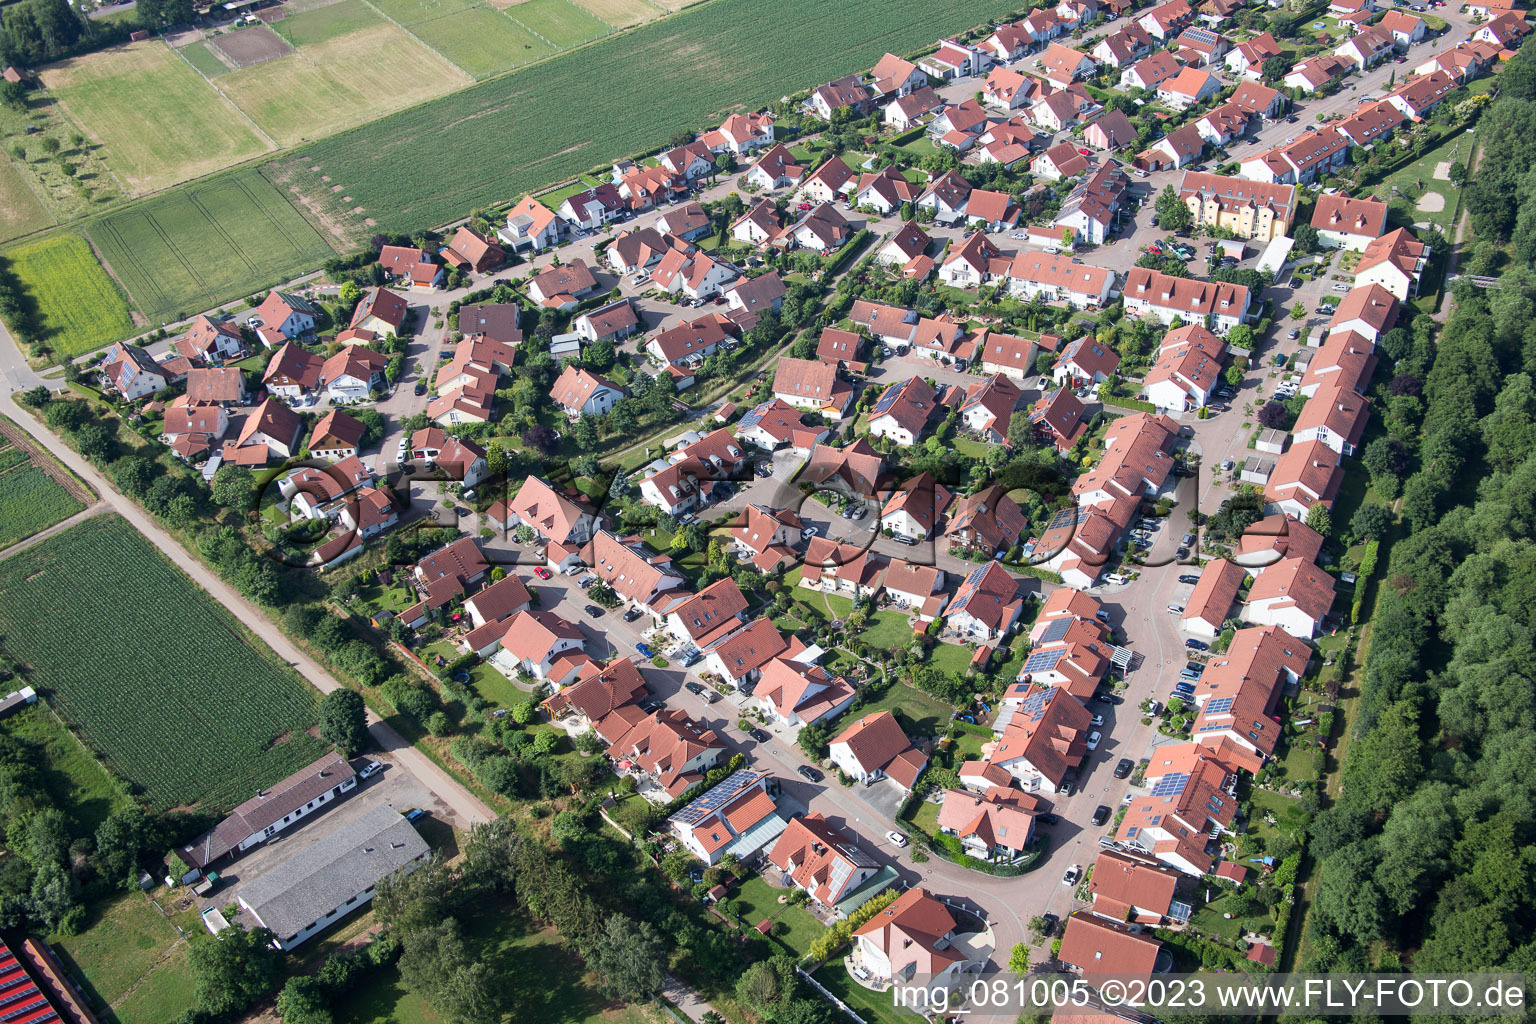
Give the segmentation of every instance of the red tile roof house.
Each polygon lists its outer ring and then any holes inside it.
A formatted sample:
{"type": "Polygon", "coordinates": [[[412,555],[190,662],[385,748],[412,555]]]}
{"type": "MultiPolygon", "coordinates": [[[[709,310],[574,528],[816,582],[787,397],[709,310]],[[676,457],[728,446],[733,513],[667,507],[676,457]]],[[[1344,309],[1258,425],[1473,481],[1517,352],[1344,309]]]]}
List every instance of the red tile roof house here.
{"type": "MultiPolygon", "coordinates": [[[[1113,851],[1100,852],[1094,863],[1089,884],[1094,914],[1115,922],[1132,921],[1143,924],[1160,925],[1174,921],[1174,903],[1180,875],[1152,859],[1113,851]]],[[[1179,916],[1187,916],[1187,909],[1182,909],[1179,916]]]]}
{"type": "Polygon", "coordinates": [[[1192,734],[1197,740],[1188,757],[1173,747],[1167,764],[1148,765],[1148,777],[1185,769],[1185,761],[1192,757],[1209,757],[1234,772],[1240,769],[1257,773],[1274,753],[1282,736],[1275,713],[1286,686],[1295,684],[1306,671],[1312,648],[1278,626],[1239,628],[1227,652],[1212,659],[1198,683],[1194,698],[1198,711],[1192,734]]]}
{"type": "Polygon", "coordinates": [[[845,712],[857,696],[854,690],[843,678],[830,676],[822,667],[779,655],[764,666],[761,676],[752,691],[756,706],[774,722],[783,726],[797,727],[830,720],[845,712]]]}
{"type": "Polygon", "coordinates": [[[924,985],[949,988],[960,983],[960,975],[979,971],[986,961],[959,940],[957,923],[947,907],[921,887],[913,887],[854,932],[855,948],[848,961],[866,972],[878,983],[908,981],[919,977],[924,985]]]}
{"type": "Polygon", "coordinates": [[[1062,452],[1070,451],[1087,431],[1087,422],[1084,416],[1085,407],[1070,388],[1064,386],[1043,394],[1030,411],[1029,418],[1035,429],[1036,438],[1042,443],[1049,443],[1062,452]]]}
{"type": "Polygon", "coordinates": [[[1257,81],[1262,77],[1262,66],[1266,60],[1283,55],[1283,51],[1271,33],[1266,31],[1258,36],[1237,44],[1226,56],[1225,61],[1227,68],[1234,74],[1246,79],[1257,81]]]}
{"type": "Polygon", "coordinates": [[[359,446],[367,429],[362,422],[342,411],[332,410],[320,419],[311,434],[307,446],[312,457],[326,459],[333,462],[357,455],[359,446]]]}
{"type": "Polygon", "coordinates": [[[1144,853],[1186,874],[1199,877],[1212,869],[1222,833],[1231,833],[1239,802],[1232,793],[1237,773],[1213,758],[1203,744],[1184,745],[1194,756],[1183,755],[1178,747],[1159,747],[1153,761],[1163,757],[1174,761],[1168,769],[1154,763],[1146,769],[1147,782],[1155,795],[1137,796],[1131,801],[1115,837],[1123,850],[1144,853]]]}
{"type": "Polygon", "coordinates": [[[934,219],[943,224],[951,224],[961,219],[973,187],[952,169],[931,182],[918,198],[917,205],[934,213],[934,219]]]}
{"type": "Polygon", "coordinates": [[[854,114],[867,114],[874,102],[875,92],[871,87],[861,82],[857,76],[850,75],[815,88],[805,104],[806,108],[824,120],[831,120],[835,111],[848,107],[854,114]]]}
{"type": "Polygon", "coordinates": [[[551,267],[529,278],[527,286],[528,295],[543,307],[563,310],[574,308],[582,298],[597,289],[597,280],[583,260],[576,259],[557,267],[551,267]]]}
{"type": "Polygon", "coordinates": [[[1162,952],[1160,942],[1123,924],[1113,923],[1091,914],[1077,913],[1067,919],[1057,958],[1064,965],[1089,978],[1096,976],[1113,976],[1119,978],[1149,978],[1156,972],[1159,958],[1162,952]]]}
{"type": "Polygon", "coordinates": [[[549,248],[558,242],[564,225],[558,215],[529,195],[507,212],[507,227],[498,231],[498,239],[516,251],[535,250],[549,248]]]}
{"type": "Polygon", "coordinates": [[[914,748],[893,714],[887,710],[866,715],[851,724],[829,742],[829,757],[842,773],[867,786],[888,778],[904,794],[909,794],[928,761],[927,756],[914,748]]]}
{"type": "Polygon", "coordinates": [[[559,545],[584,545],[591,540],[596,523],[594,512],[577,504],[558,492],[542,478],[529,475],[505,508],[503,524],[508,529],[527,524],[542,541],[559,545]]]}
{"type": "Polygon", "coordinates": [[[871,436],[883,438],[901,446],[910,447],[920,439],[930,419],[938,410],[937,393],[924,379],[914,376],[890,385],[883,392],[869,413],[868,431],[871,436]]]}
{"type": "Polygon", "coordinates": [[[586,638],[578,626],[549,611],[521,611],[506,620],[500,649],[492,661],[506,672],[523,671],[542,681],[548,681],[555,686],[563,685],[575,677],[574,662],[566,658],[567,665],[556,667],[569,652],[585,652],[586,638]]]}
{"type": "Polygon", "coordinates": [[[741,516],[731,528],[730,550],[740,558],[748,561],[764,572],[776,572],[785,563],[797,559],[794,548],[801,538],[803,523],[792,509],[773,509],[757,504],[749,504],[742,511],[741,516]]]}
{"type": "Polygon", "coordinates": [[[460,641],[461,648],[487,658],[501,648],[501,639],[507,631],[507,622],[512,616],[530,609],[532,597],[526,585],[518,576],[509,575],[498,581],[490,584],[464,601],[463,608],[470,614],[472,628],[460,641]]]}
{"type": "Polygon", "coordinates": [[[366,401],[372,393],[385,387],[385,371],[389,357],[359,345],[350,345],[342,348],[323,363],[320,372],[319,383],[333,403],[348,404],[366,401]]]}
{"type": "Polygon", "coordinates": [[[730,152],[740,155],[773,143],[775,115],[768,113],[750,113],[746,114],[732,114],[723,121],[720,128],[703,134],[699,140],[714,153],[730,152]]]}
{"type": "Polygon", "coordinates": [[[807,172],[807,166],[798,163],[781,142],[767,150],[747,173],[748,183],[770,192],[798,184],[807,172]]]}
{"type": "Polygon", "coordinates": [[[1179,413],[1204,407],[1220,383],[1222,368],[1226,353],[1226,343],[1201,325],[1189,324],[1170,332],[1163,339],[1155,364],[1145,377],[1142,390],[1148,400],[1161,411],[1179,413]]]}
{"type": "Polygon", "coordinates": [[[181,404],[165,409],[161,438],[162,442],[168,444],[184,462],[211,452],[212,443],[225,435],[229,425],[228,411],[221,406],[205,404],[181,404]]]}
{"type": "Polygon", "coordinates": [[[1157,97],[1165,104],[1175,110],[1183,110],[1214,97],[1221,89],[1221,82],[1210,74],[1192,67],[1186,67],[1175,76],[1162,82],[1157,88],[1157,97]]]}
{"type": "Polygon", "coordinates": [[[694,721],[680,708],[656,712],[642,720],[610,743],[607,752],[609,759],[619,764],[628,761],[667,798],[675,799],[704,781],[704,773],[719,763],[727,751],[717,734],[694,721]]]}
{"type": "Polygon", "coordinates": [[[1355,269],[1355,288],[1378,284],[1403,303],[1418,294],[1421,278],[1431,254],[1430,246],[1417,240],[1407,228],[1399,228],[1368,243],[1355,269]]]}
{"type": "Polygon", "coordinates": [[[767,855],[768,860],[783,873],[787,880],[809,895],[812,902],[839,918],[845,918],[848,911],[885,888],[892,879],[882,873],[879,863],[859,848],[851,838],[831,826],[820,813],[792,818],[767,855]],[[865,887],[873,879],[875,884],[865,887]]]}
{"type": "Polygon", "coordinates": [[[448,264],[480,274],[489,274],[500,268],[505,260],[505,254],[500,246],[469,226],[465,225],[459,227],[448,244],[439,251],[448,264]]]}
{"type": "Polygon", "coordinates": [[[704,652],[703,671],[712,673],[730,685],[742,691],[750,691],[751,685],[760,677],[763,667],[773,659],[789,650],[792,644],[804,648],[797,638],[787,641],[768,618],[759,618],[715,643],[710,649],[704,652]]]}
{"type": "Polygon", "coordinates": [[[385,245],[381,250],[378,262],[393,283],[407,287],[431,289],[442,287],[446,280],[443,268],[432,262],[431,256],[424,250],[408,247],[385,245]]]}
{"type": "Polygon", "coordinates": [[[1368,197],[1356,199],[1341,195],[1324,195],[1318,196],[1310,224],[1317,230],[1320,244],[1359,252],[1383,234],[1388,214],[1387,202],[1368,197]]]}
{"type": "Polygon", "coordinates": [[[729,854],[745,860],[777,839],[786,826],[768,792],[769,772],[743,768],[723,780],[672,816],[668,822],[669,828],[687,850],[707,864],[713,865],[729,854]]]}
{"type": "Polygon", "coordinates": [[[1096,384],[1110,380],[1114,375],[1120,362],[1120,356],[1106,346],[1102,345],[1091,335],[1084,335],[1065,346],[1052,368],[1052,377],[1059,384],[1070,382],[1075,385],[1096,384]]]}
{"type": "Polygon", "coordinates": [[[1362,393],[1368,389],[1377,364],[1373,342],[1352,331],[1339,331],[1330,334],[1314,354],[1306,369],[1298,389],[1301,394],[1310,398],[1325,386],[1334,386],[1362,393]]]}
{"type": "Polygon", "coordinates": [[[1246,570],[1230,561],[1223,559],[1214,559],[1206,564],[1201,571],[1199,581],[1187,601],[1181,617],[1181,624],[1185,630],[1194,635],[1213,639],[1220,633],[1229,616],[1230,611],[1247,576],[1246,570]]]}
{"type": "Polygon", "coordinates": [[[808,541],[803,561],[799,586],[831,593],[841,592],[857,597],[876,598],[880,592],[882,571],[886,564],[885,556],[868,548],[839,542],[828,537],[812,537],[808,541]]]}
{"type": "Polygon", "coordinates": [[[945,591],[946,573],[935,567],[910,563],[902,559],[891,559],[882,581],[885,597],[892,606],[914,613],[918,621],[926,624],[940,616],[949,596],[945,591]]]}
{"type": "Polygon", "coordinates": [[[367,291],[357,305],[349,324],[350,329],[371,331],[375,336],[400,335],[409,311],[407,300],[385,288],[374,288],[367,291]]]}
{"type": "Polygon", "coordinates": [[[1329,508],[1337,496],[1343,477],[1339,454],[1318,440],[1293,446],[1279,458],[1265,486],[1264,497],[1276,510],[1299,520],[1305,519],[1312,505],[1320,503],[1329,508]]]}
{"type": "Polygon", "coordinates": [[[583,416],[601,416],[610,411],[624,395],[622,387],[600,375],[582,368],[568,365],[550,391],[550,399],[565,412],[568,419],[576,420],[583,416]]]}
{"type": "Polygon", "coordinates": [[[581,549],[581,558],[603,582],[607,583],[621,600],[637,606],[651,607],[668,592],[682,586],[685,581],[673,568],[670,557],[651,553],[637,537],[621,538],[605,530],[597,530],[590,542],[581,549]]]}
{"type": "Polygon", "coordinates": [[[887,51],[870,72],[874,90],[885,98],[904,96],[928,86],[928,76],[913,63],[887,51]]]}
{"type": "Polygon", "coordinates": [[[1023,404],[1023,393],[1010,376],[997,373],[969,386],[959,408],[959,419],[967,431],[974,433],[988,443],[1005,445],[1009,443],[1009,429],[1014,412],[1023,404]]]}
{"type": "Polygon", "coordinates": [[[984,795],[959,788],[945,790],[937,818],[938,832],[958,838],[965,853],[980,860],[1009,864],[1019,859],[1027,852],[1034,833],[1034,818],[1038,801],[1012,786],[993,786],[984,795]]]}
{"type": "Polygon", "coordinates": [[[1037,375],[1035,363],[1039,350],[1038,343],[1032,339],[998,333],[983,328],[978,334],[974,361],[980,372],[988,374],[1005,374],[1020,383],[1037,375]]]}
{"type": "Polygon", "coordinates": [[[255,316],[260,319],[265,327],[280,333],[289,340],[313,332],[319,310],[317,305],[301,296],[273,290],[255,310],[255,316]]]}
{"type": "Polygon", "coordinates": [[[690,643],[702,649],[729,635],[744,624],[748,602],[734,581],[727,576],[694,594],[678,595],[662,608],[665,628],[682,643],[690,643]]]}
{"type": "Polygon", "coordinates": [[[882,456],[870,446],[866,439],[862,438],[840,449],[819,443],[812,449],[810,457],[801,475],[801,482],[842,493],[875,496],[885,484],[885,464],[882,456]]]}
{"type": "MultiPolygon", "coordinates": [[[[302,423],[297,414],[273,398],[269,398],[247,415],[237,439],[226,443],[226,449],[263,449],[266,455],[261,464],[272,458],[287,459],[297,453],[302,423]]],[[[230,456],[226,450],[226,460],[230,456]]]]}
{"type": "Polygon", "coordinates": [[[226,360],[243,358],[247,351],[244,339],[238,328],[228,321],[216,321],[206,315],[200,315],[192,321],[190,328],[172,345],[175,351],[192,360],[216,365],[226,360]]]}
{"type": "Polygon", "coordinates": [[[1116,31],[1100,40],[1091,51],[1092,56],[1102,64],[1123,68],[1147,56],[1151,47],[1151,38],[1142,27],[1132,22],[1121,27],[1116,31]]]}
{"type": "Polygon", "coordinates": [[[1193,20],[1194,12],[1185,0],[1170,0],[1153,8],[1138,19],[1138,24],[1153,37],[1160,40],[1167,40],[1176,36],[1180,30],[1193,20]]]}
{"type": "Polygon", "coordinates": [[[1072,141],[1064,141],[1045,150],[1030,163],[1030,170],[1039,179],[1045,181],[1054,181],[1069,177],[1074,177],[1087,171],[1091,165],[1090,159],[1078,153],[1077,148],[1072,141]]]}
{"type": "Polygon", "coordinates": [[[165,389],[173,382],[173,374],[161,365],[144,349],[119,341],[110,348],[102,363],[102,375],[108,385],[114,388],[127,400],[135,401],[165,389]]]}
{"type": "Polygon", "coordinates": [[[704,359],[720,350],[728,337],[718,318],[710,315],[691,321],[685,321],[655,335],[645,345],[646,352],[659,364],[664,366],[697,367],[704,359]]]}
{"type": "Polygon", "coordinates": [[[1296,557],[1282,560],[1261,573],[1251,589],[1243,615],[1247,621],[1260,625],[1277,625],[1293,636],[1308,639],[1317,635],[1325,618],[1333,603],[1335,594],[1335,579],[1308,559],[1296,557]]]}
{"type": "Polygon", "coordinates": [[[188,402],[194,404],[215,404],[230,406],[246,404],[247,392],[243,372],[234,367],[189,368],[187,375],[185,396],[188,402]]]}
{"type": "Polygon", "coordinates": [[[786,356],[778,361],[773,387],[775,397],[793,406],[836,418],[843,416],[855,393],[851,385],[840,379],[836,367],[814,360],[804,360],[786,356]]]}
{"type": "Polygon", "coordinates": [[[881,528],[919,542],[934,534],[943,514],[953,501],[953,493],[938,482],[928,473],[923,473],[908,480],[888,498],[881,511],[881,528]]]}
{"type": "Polygon", "coordinates": [[[1064,688],[1033,686],[1022,696],[1019,706],[1007,719],[990,748],[983,747],[984,760],[963,762],[959,770],[961,781],[969,788],[986,790],[993,786],[1013,781],[1026,793],[1056,794],[1067,778],[1084,760],[1092,715],[1080,701],[1064,688]]]}
{"type": "Polygon", "coordinates": [[[1319,387],[1303,406],[1292,431],[1292,445],[1313,441],[1321,442],[1342,456],[1349,456],[1355,453],[1361,441],[1369,416],[1369,399],[1340,382],[1319,387]]]}
{"type": "Polygon", "coordinates": [[[857,177],[838,156],[833,155],[805,177],[795,194],[796,198],[813,203],[831,203],[854,190],[857,184],[857,177]]]}
{"type": "Polygon", "coordinates": [[[1172,277],[1161,272],[1134,266],[1128,271],[1123,291],[1126,311],[1133,316],[1153,315],[1164,324],[1171,324],[1175,318],[1201,323],[1220,335],[1246,320],[1252,303],[1250,289],[1242,285],[1172,277]]]}
{"type": "Polygon", "coordinates": [[[1400,308],[1398,299],[1384,287],[1374,283],[1353,288],[1345,296],[1330,319],[1327,330],[1329,335],[1351,330],[1374,344],[1379,342],[1381,334],[1395,325],[1400,308]]]}
{"type": "Polygon", "coordinates": [[[1255,576],[1286,557],[1301,557],[1315,562],[1324,542],[1320,534],[1298,521],[1278,512],[1265,517],[1244,530],[1234,551],[1233,559],[1255,576]]]}
{"type": "Polygon", "coordinates": [[[972,570],[957,589],[947,611],[945,621],[946,627],[962,638],[980,643],[996,643],[1004,639],[1016,625],[1023,606],[1018,580],[994,561],[972,570]]]}
{"type": "Polygon", "coordinates": [[[777,398],[773,398],[756,406],[747,412],[735,426],[737,437],[744,442],[768,451],[774,451],[786,446],[806,455],[829,436],[829,431],[824,425],[808,426],[804,424],[802,411],[777,398]]]}

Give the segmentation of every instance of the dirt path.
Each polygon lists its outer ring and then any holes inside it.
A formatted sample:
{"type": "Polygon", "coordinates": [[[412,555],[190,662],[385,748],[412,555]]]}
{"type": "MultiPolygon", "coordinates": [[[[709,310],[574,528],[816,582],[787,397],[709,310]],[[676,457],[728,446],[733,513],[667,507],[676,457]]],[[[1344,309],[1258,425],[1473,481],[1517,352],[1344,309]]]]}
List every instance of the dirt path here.
{"type": "Polygon", "coordinates": [[[110,507],[105,503],[95,503],[83,510],[55,524],[0,551],[0,560],[3,560],[21,552],[79,523],[108,511],[110,507]]]}

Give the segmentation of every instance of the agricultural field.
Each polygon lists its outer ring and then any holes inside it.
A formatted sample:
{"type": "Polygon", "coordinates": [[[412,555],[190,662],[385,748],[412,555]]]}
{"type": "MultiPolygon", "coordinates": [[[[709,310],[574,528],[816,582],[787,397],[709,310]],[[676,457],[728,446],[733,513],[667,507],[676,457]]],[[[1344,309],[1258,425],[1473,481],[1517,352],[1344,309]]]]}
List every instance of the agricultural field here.
{"type": "Polygon", "coordinates": [[[105,261],[152,324],[175,320],[316,268],[334,252],[317,230],[255,169],[242,169],[152,198],[88,222],[85,229],[105,261]],[[209,251],[218,251],[218,259],[208,258],[209,251]]]}
{"type": "Polygon", "coordinates": [[[506,9],[507,13],[518,22],[541,37],[560,48],[568,48],[598,39],[613,32],[612,26],[568,0],[525,0],[506,9]]]}
{"type": "Polygon", "coordinates": [[[25,462],[0,472],[0,551],[83,510],[84,506],[54,481],[40,468],[25,462]]]}
{"type": "MultiPolygon", "coordinates": [[[[481,79],[530,63],[557,52],[557,48],[526,29],[500,10],[490,6],[474,6],[462,11],[410,25],[409,30],[423,42],[471,76],[481,79]]],[[[408,4],[414,4],[414,0],[403,0],[408,4]]]]}
{"type": "Polygon", "coordinates": [[[122,292],[102,268],[85,239],[74,232],[62,232],[5,252],[4,259],[23,292],[31,296],[40,312],[43,338],[59,357],[74,356],[92,351],[128,334],[134,326],[129,306],[122,292]]]}
{"type": "Polygon", "coordinates": [[[41,90],[30,91],[25,110],[0,106],[0,142],[4,147],[10,168],[0,167],[0,242],[38,230],[54,222],[65,222],[87,213],[93,206],[121,201],[124,192],[101,158],[101,148],[87,140],[54,99],[41,90]]]}
{"type": "Polygon", "coordinates": [[[573,0],[581,7],[603,21],[618,28],[625,28],[658,18],[667,12],[665,7],[646,0],[573,0]]]}
{"type": "Polygon", "coordinates": [[[275,27],[288,41],[305,40],[295,54],[222,75],[218,86],[232,102],[281,145],[288,146],[325,136],[380,116],[403,105],[413,105],[469,85],[474,80],[417,41],[361,4],[361,0],[343,2],[282,20],[275,27]]]}
{"type": "Polygon", "coordinates": [[[307,732],[316,722],[316,695],[271,652],[242,631],[237,622],[185,577],[124,520],[100,515],[0,562],[0,630],[8,655],[31,668],[31,680],[113,772],[140,787],[148,806],[157,810],[194,804],[212,810],[226,809],[319,756],[326,747],[307,732]],[[65,624],[89,624],[89,628],[65,628],[65,624]]]}
{"type": "MultiPolygon", "coordinates": [[[[874,0],[861,4],[830,4],[817,0],[782,0],[769,21],[753,15],[755,0],[715,0],[681,17],[662,19],[545,62],[537,68],[501,77],[300,149],[299,158],[269,166],[269,173],[299,187],[309,202],[345,211],[357,206],[384,231],[407,231],[448,222],[472,208],[499,202],[578,175],[592,167],[652,147],[680,128],[710,126],[732,110],[755,109],[793,90],[871,66],[885,51],[905,52],[1012,10],[1004,0],[962,0],[939,6],[920,0],[874,0]],[[459,159],[438,161],[429,179],[397,174],[393,169],[419,160],[422,153],[453,153],[459,159]],[[691,88],[656,92],[654,81],[689,81],[691,88]],[[344,208],[332,195],[333,183],[353,198],[344,208]],[[642,109],[633,104],[635,94],[651,98],[642,109]]],[[[420,10],[423,0],[394,0],[420,10]]]]}
{"type": "Polygon", "coordinates": [[[91,53],[54,64],[42,73],[45,84],[83,132],[101,144],[108,165],[134,194],[143,194],[216,171],[273,148],[210,84],[166,45],[158,40],[147,40],[91,53]]]}

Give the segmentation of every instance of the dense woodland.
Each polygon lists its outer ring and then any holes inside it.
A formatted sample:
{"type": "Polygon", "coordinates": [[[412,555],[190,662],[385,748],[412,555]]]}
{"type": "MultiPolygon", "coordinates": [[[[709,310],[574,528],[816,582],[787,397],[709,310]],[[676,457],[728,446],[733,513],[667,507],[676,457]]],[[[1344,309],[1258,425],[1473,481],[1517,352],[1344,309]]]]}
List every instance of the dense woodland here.
{"type": "Polygon", "coordinates": [[[1536,52],[1528,44],[1501,76],[1502,94],[1478,126],[1485,154],[1466,196],[1477,236],[1512,241],[1517,266],[1487,293],[1458,282],[1454,312],[1435,343],[1424,329],[1397,333],[1384,348],[1397,363],[1383,415],[1389,436],[1373,443],[1364,459],[1378,488],[1395,497],[1400,474],[1403,523],[1378,600],[1354,741],[1344,764],[1339,799],[1312,824],[1311,852],[1322,861],[1301,969],[1340,971],[1411,964],[1416,971],[1528,970],[1536,965],[1536,771],[1536,475],[1536,332],[1536,279],[1526,267],[1536,251],[1536,52]]]}

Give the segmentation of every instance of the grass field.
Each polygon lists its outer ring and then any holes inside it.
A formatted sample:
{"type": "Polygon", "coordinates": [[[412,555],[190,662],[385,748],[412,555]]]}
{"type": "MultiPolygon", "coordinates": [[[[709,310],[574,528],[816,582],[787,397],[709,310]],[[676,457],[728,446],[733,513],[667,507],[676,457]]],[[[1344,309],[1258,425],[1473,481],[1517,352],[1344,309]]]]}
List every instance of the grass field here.
{"type": "Polygon", "coordinates": [[[147,200],[89,222],[85,230],[146,317],[155,324],[192,314],[226,300],[251,293],[314,268],[334,253],[319,232],[255,169],[243,169],[147,200]]]}
{"type": "Polygon", "coordinates": [[[277,21],[271,27],[296,48],[318,45],[385,22],[375,11],[360,0],[340,0],[340,1],[277,21]]]}
{"type": "Polygon", "coordinates": [[[362,7],[358,0],[344,0],[338,17],[327,7],[278,22],[278,26],[299,37],[316,37],[296,54],[225,74],[218,83],[228,97],[272,138],[286,146],[325,136],[382,115],[398,107],[422,102],[470,84],[472,79],[395,26],[362,7]],[[359,26],[342,34],[322,38],[327,32],[351,21],[359,26]],[[320,25],[288,26],[288,22],[304,22],[319,18],[320,25]]]}
{"type": "Polygon", "coordinates": [[[204,41],[199,41],[180,48],[176,51],[200,73],[209,79],[227,74],[232,69],[216,55],[204,41]]]}
{"type": "Polygon", "coordinates": [[[897,714],[910,734],[932,736],[941,735],[955,709],[930,694],[901,682],[894,682],[879,699],[863,707],[860,711],[861,715],[887,710],[897,714]]]}
{"type": "Polygon", "coordinates": [[[56,805],[67,809],[81,835],[94,834],[98,826],[111,814],[132,807],[132,801],[113,778],[46,706],[39,704],[13,715],[0,724],[0,731],[26,743],[37,753],[44,786],[56,805]]]}
{"type": "Polygon", "coordinates": [[[40,312],[44,339],[61,357],[87,353],[127,334],[133,326],[129,306],[120,289],[104,271],[82,236],[66,231],[6,252],[4,257],[24,292],[31,296],[40,312]]]}
{"type": "Polygon", "coordinates": [[[16,166],[9,158],[0,157],[0,240],[18,237],[50,226],[55,221],[45,209],[16,166]]]}
{"type": "MultiPolygon", "coordinates": [[[[87,928],[77,935],[50,940],[67,966],[72,966],[87,980],[87,992],[105,1004],[111,1004],[121,998],[136,981],[148,974],[179,939],[174,928],[140,893],[131,892],[93,906],[94,917],[87,928]]],[[[174,1013],[162,1019],[173,1019],[174,1013]]]]}
{"type": "Polygon", "coordinates": [[[42,74],[46,85],[85,132],[103,145],[106,162],[132,191],[141,194],[205,175],[272,148],[211,85],[159,40],[148,40],[91,53],[52,65],[42,74]]]}
{"type": "Polygon", "coordinates": [[[29,464],[23,464],[0,472],[0,550],[5,548],[81,511],[85,507],[49,477],[43,470],[29,464]]]}
{"type": "Polygon", "coordinates": [[[613,26],[623,28],[642,23],[660,16],[665,13],[665,9],[646,0],[574,0],[578,5],[602,20],[613,26]]]}
{"type": "Polygon", "coordinates": [[[51,693],[51,702],[116,773],[142,787],[150,806],[159,809],[195,803],[225,809],[318,756],[325,746],[304,731],[315,723],[315,695],[270,652],[242,633],[232,618],[185,578],[127,523],[102,515],[0,562],[0,629],[8,654],[30,667],[33,684],[51,693]],[[90,624],[90,628],[61,628],[70,623],[90,624]]]}
{"type": "MultiPolygon", "coordinates": [[[[939,6],[920,0],[874,0],[861,4],[830,4],[817,0],[783,0],[765,20],[753,0],[716,0],[682,17],[663,19],[546,62],[537,68],[496,79],[303,148],[297,158],[270,165],[268,174],[299,186],[310,201],[345,211],[329,186],[338,183],[383,231],[409,230],[449,222],[471,208],[494,203],[582,173],[595,165],[650,148],[679,128],[710,126],[734,109],[754,109],[791,91],[871,66],[885,51],[904,53],[1012,9],[1003,0],[962,0],[939,6]],[[454,154],[457,159],[436,161],[431,176],[401,175],[394,169],[419,162],[423,153],[454,154]],[[686,87],[657,91],[656,81],[675,81],[686,87]],[[641,108],[632,101],[639,94],[649,98],[641,108]]],[[[426,15],[420,0],[392,0],[426,15]]]]}
{"type": "Polygon", "coordinates": [[[1452,232],[1452,219],[1457,207],[1457,190],[1450,180],[1434,176],[1439,164],[1467,160],[1471,150],[1471,136],[1454,135],[1419,159],[1402,167],[1372,188],[1372,195],[1389,201],[1396,197],[1394,186],[1404,195],[1414,197],[1410,202],[1413,223],[1429,223],[1449,236],[1452,232]]]}
{"type": "Polygon", "coordinates": [[[94,205],[120,201],[124,193],[100,156],[100,147],[88,142],[56,101],[43,90],[31,90],[25,108],[0,107],[0,133],[11,169],[19,180],[12,181],[5,169],[0,169],[0,224],[7,239],[46,226],[49,220],[63,222],[88,212],[94,205]],[[42,219],[27,211],[29,200],[19,190],[23,190],[46,212],[42,219]],[[59,149],[52,155],[46,151],[56,143],[59,149]]]}
{"type": "Polygon", "coordinates": [[[482,79],[532,62],[557,52],[557,47],[539,38],[498,9],[488,6],[476,6],[469,9],[410,25],[408,29],[423,42],[475,78],[482,79]]]}
{"type": "Polygon", "coordinates": [[[558,47],[567,48],[597,39],[612,32],[612,26],[568,0],[525,0],[508,8],[506,13],[524,26],[558,47]]]}
{"type": "Polygon", "coordinates": [[[113,1008],[112,1014],[120,1024],[157,1024],[176,1019],[196,1002],[195,985],[188,962],[189,945],[182,943],[174,948],[166,958],[156,964],[131,992],[127,993],[113,1008]]]}

